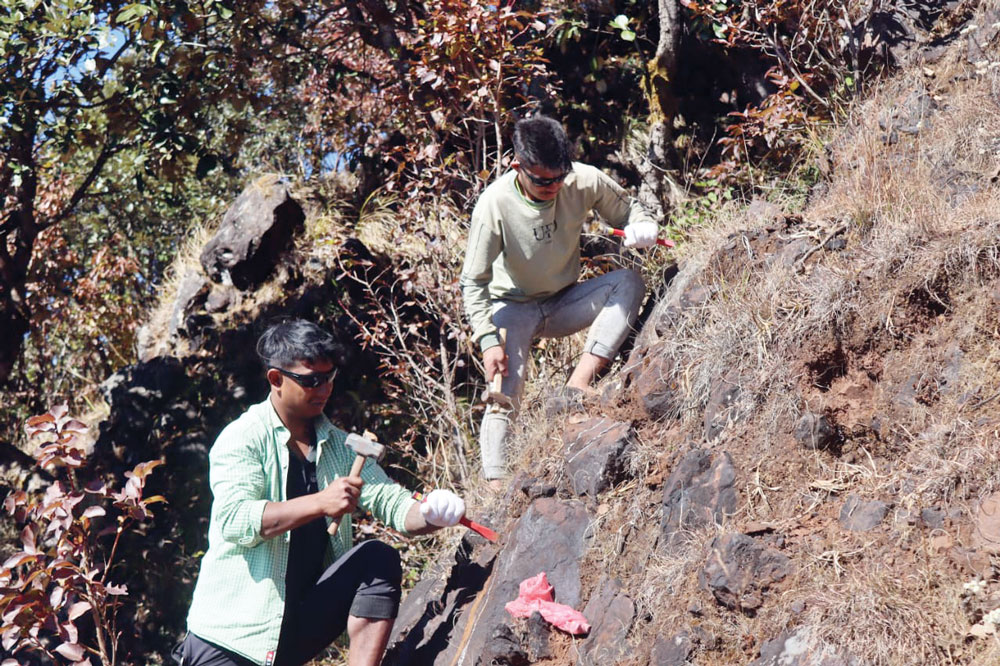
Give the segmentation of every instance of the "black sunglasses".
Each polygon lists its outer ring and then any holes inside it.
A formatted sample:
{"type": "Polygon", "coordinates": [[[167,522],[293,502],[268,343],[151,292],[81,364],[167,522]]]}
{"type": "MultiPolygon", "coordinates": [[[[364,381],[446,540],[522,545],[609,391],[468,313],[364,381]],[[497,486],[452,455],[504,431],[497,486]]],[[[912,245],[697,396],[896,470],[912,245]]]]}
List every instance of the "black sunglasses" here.
{"type": "Polygon", "coordinates": [[[527,177],[530,182],[539,187],[547,187],[563,181],[571,171],[569,170],[555,177],[549,178],[545,178],[536,176],[523,169],[520,171],[527,177]]]}
{"type": "Polygon", "coordinates": [[[292,379],[302,387],[311,389],[316,388],[324,384],[331,383],[336,375],[336,369],[326,372],[316,372],[308,374],[301,374],[289,371],[279,367],[269,365],[269,369],[274,369],[283,375],[292,379]]]}

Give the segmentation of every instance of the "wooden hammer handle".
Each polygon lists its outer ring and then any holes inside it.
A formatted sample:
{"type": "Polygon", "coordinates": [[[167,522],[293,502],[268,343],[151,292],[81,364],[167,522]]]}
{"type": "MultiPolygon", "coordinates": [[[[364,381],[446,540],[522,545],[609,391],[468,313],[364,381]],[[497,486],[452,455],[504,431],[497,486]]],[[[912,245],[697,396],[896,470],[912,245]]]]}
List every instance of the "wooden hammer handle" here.
{"type": "MultiPolygon", "coordinates": [[[[352,465],[349,476],[359,476],[366,461],[366,456],[362,455],[357,455],[352,465]]],[[[329,535],[334,535],[338,530],[341,518],[340,516],[332,518],[327,530],[329,535]]]]}

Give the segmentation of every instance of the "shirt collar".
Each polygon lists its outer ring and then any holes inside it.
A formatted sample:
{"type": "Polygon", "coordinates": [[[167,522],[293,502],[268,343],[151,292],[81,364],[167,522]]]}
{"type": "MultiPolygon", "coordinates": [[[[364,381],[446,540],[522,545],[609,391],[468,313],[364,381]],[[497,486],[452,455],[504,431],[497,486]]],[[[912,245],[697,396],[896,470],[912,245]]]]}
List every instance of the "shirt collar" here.
{"type": "MultiPolygon", "coordinates": [[[[266,404],[266,413],[267,425],[270,429],[283,443],[287,444],[288,437],[290,436],[290,432],[280,418],[275,409],[269,395],[264,401],[266,404]]],[[[317,448],[321,448],[323,444],[331,440],[335,429],[332,423],[325,414],[321,414],[314,421],[317,448]]]]}

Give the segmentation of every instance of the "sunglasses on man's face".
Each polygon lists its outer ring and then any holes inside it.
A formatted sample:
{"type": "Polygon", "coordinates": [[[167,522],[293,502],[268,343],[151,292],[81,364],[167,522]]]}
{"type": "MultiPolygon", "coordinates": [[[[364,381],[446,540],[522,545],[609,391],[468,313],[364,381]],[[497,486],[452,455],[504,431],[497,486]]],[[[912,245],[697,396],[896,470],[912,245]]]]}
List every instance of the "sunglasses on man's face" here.
{"type": "Polygon", "coordinates": [[[538,187],[547,187],[563,181],[571,171],[567,171],[555,177],[547,178],[536,176],[523,169],[521,171],[528,179],[531,183],[538,187]]]}
{"type": "Polygon", "coordinates": [[[276,366],[269,367],[276,370],[283,375],[292,379],[302,387],[310,389],[316,388],[322,385],[332,382],[336,373],[336,369],[326,372],[316,372],[308,374],[303,374],[292,372],[276,366]]]}

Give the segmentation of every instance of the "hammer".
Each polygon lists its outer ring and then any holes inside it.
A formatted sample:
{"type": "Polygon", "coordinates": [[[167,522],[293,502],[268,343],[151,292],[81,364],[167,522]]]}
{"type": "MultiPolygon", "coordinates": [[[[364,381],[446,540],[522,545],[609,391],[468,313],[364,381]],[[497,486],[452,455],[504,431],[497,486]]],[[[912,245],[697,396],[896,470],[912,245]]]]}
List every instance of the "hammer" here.
{"type": "MultiPolygon", "coordinates": [[[[502,392],[502,384],[503,376],[501,372],[496,372],[483,395],[484,402],[496,404],[502,407],[509,409],[513,407],[513,403],[509,397],[502,392]]],[[[499,329],[497,333],[502,345],[505,345],[505,329],[499,329]]]]}
{"type": "MultiPolygon", "coordinates": [[[[380,459],[384,452],[385,447],[377,442],[353,433],[348,433],[344,444],[355,452],[356,456],[352,465],[349,476],[359,476],[365,463],[368,458],[373,458],[376,462],[380,459]]],[[[336,517],[332,519],[327,531],[331,535],[335,534],[339,526],[340,517],[336,517]]]]}

